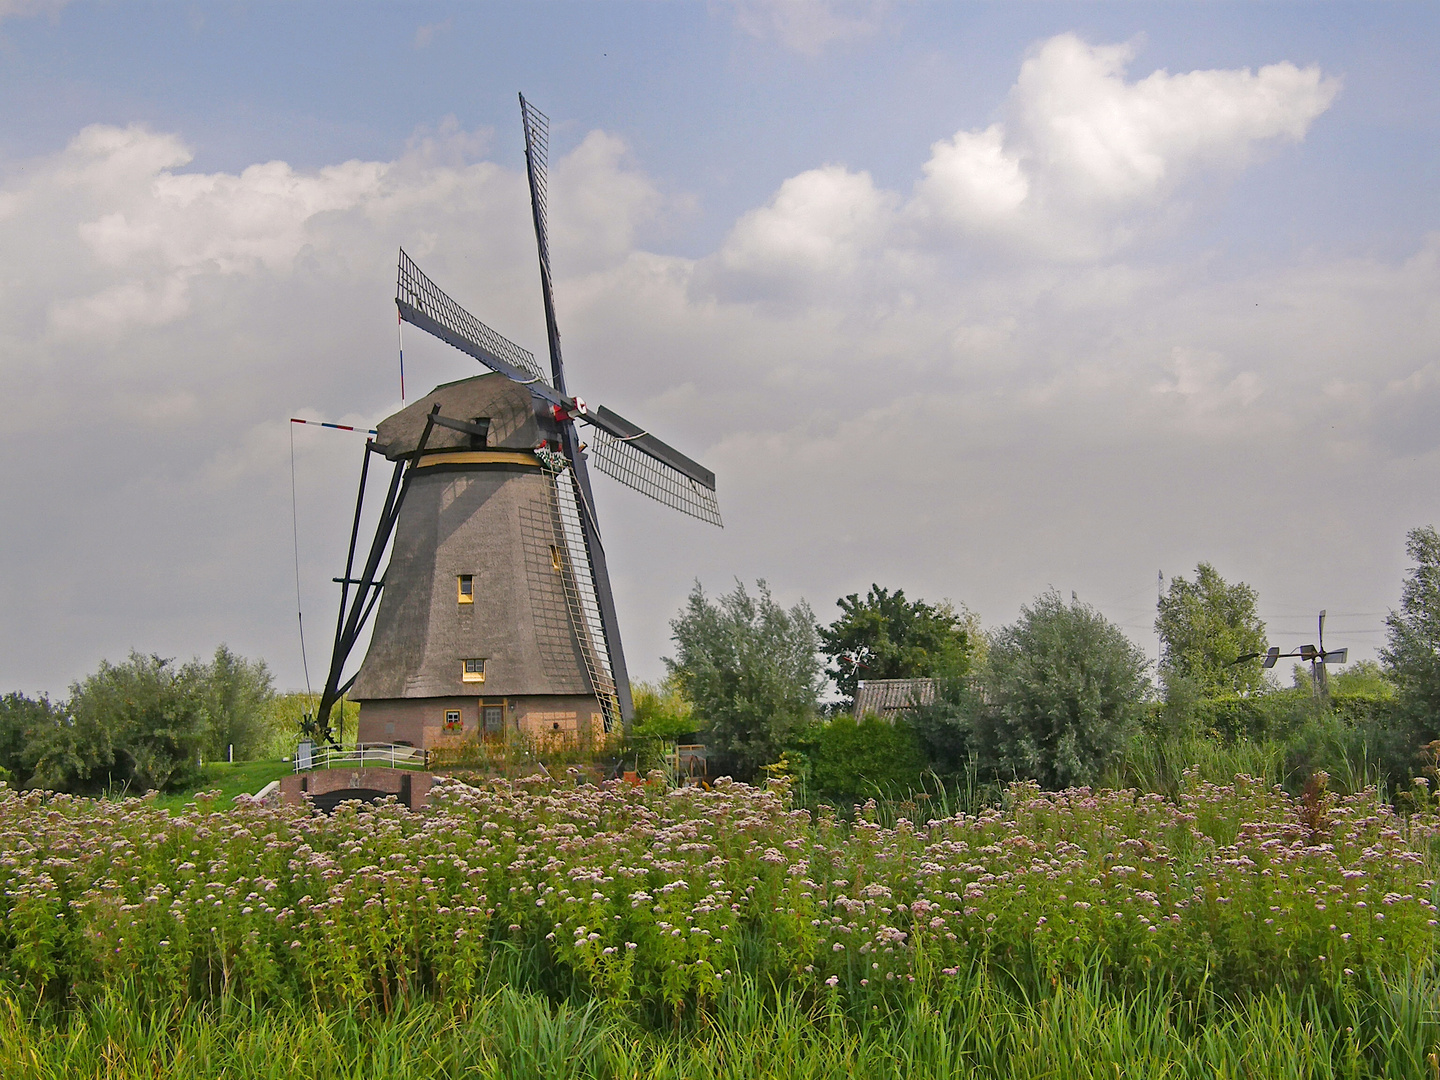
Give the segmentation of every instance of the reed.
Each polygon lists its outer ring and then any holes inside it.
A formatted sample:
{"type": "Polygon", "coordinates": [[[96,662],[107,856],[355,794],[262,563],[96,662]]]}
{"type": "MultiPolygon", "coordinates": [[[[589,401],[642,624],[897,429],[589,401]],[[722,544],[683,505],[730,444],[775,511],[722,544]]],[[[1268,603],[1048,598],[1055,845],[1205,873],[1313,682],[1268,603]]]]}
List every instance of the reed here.
{"type": "Polygon", "coordinates": [[[1339,999],[1271,993],[1236,1003],[1184,1001],[1158,987],[1114,994],[1097,969],[1030,997],[1009,984],[979,972],[933,1000],[856,1019],[804,995],[742,979],[683,1031],[646,1030],[593,1000],[580,1006],[502,987],[463,1011],[424,1001],[408,1002],[388,1016],[282,1007],[150,1007],[123,985],[78,1012],[27,1011],[12,997],[0,997],[0,1074],[10,1080],[175,1080],[385,1077],[389,1080],[471,1077],[481,1080],[734,1080],[740,1078],[918,1080],[931,1077],[1030,1078],[1202,1077],[1309,1078],[1434,1077],[1439,1030],[1433,1006],[1440,988],[1431,977],[1410,976],[1382,982],[1339,999]]]}

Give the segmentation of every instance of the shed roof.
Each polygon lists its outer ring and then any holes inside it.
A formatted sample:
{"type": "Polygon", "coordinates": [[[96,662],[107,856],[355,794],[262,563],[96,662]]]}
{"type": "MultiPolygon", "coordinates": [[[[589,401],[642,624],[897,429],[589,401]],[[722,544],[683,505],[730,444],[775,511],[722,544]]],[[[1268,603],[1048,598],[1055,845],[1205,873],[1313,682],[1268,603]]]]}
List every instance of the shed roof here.
{"type": "Polygon", "coordinates": [[[921,678],[874,680],[863,680],[858,683],[853,713],[857,719],[870,713],[885,719],[892,719],[899,713],[918,705],[932,704],[935,699],[935,678],[921,678]]]}

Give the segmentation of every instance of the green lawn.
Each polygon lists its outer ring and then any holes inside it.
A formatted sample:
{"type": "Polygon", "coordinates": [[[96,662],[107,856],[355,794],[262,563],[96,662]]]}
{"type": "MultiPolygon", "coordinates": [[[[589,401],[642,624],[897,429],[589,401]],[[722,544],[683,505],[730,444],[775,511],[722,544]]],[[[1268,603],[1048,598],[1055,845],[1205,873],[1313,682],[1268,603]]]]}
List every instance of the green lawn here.
{"type": "Polygon", "coordinates": [[[157,804],[175,812],[192,800],[197,791],[220,790],[220,805],[228,805],[235,796],[241,794],[255,794],[272,781],[289,774],[293,771],[290,761],[262,761],[206,764],[202,780],[188,790],[168,793],[157,797],[157,804]]]}

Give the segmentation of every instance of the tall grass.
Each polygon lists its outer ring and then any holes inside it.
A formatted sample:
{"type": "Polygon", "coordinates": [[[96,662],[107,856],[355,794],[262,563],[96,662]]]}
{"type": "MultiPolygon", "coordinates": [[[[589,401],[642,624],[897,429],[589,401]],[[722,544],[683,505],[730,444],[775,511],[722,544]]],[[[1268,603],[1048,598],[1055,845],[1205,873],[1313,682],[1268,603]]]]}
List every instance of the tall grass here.
{"type": "Polygon", "coordinates": [[[1301,1078],[1433,1077],[1440,1030],[1433,1007],[1440,988],[1431,978],[1401,978],[1341,997],[1265,995],[1237,1003],[1179,999],[1155,987],[1128,994],[1111,993],[1097,971],[1032,998],[981,973],[967,977],[934,1002],[849,1019],[826,1000],[740,982],[679,1031],[645,1030],[593,1001],[575,1005],[503,987],[465,1011],[412,1001],[387,1017],[307,1010],[299,1006],[147,1009],[122,986],[78,1014],[27,1013],[12,999],[0,997],[0,1074],[11,1080],[136,1080],[161,1076],[178,1080],[384,1077],[389,1080],[471,1076],[480,1080],[700,1080],[742,1078],[916,1080],[929,1077],[1030,1078],[1202,1077],[1301,1078]]]}
{"type": "MultiPolygon", "coordinates": [[[[1139,790],[1161,793],[1172,799],[1177,798],[1185,783],[1187,771],[1208,783],[1228,784],[1237,776],[1247,776],[1267,784],[1284,784],[1287,780],[1285,743],[1271,739],[1253,740],[1246,738],[1223,740],[1193,735],[1161,739],[1137,740],[1107,778],[1105,786],[1135,788],[1139,790]]],[[[1363,785],[1347,791],[1364,789],[1363,785]]]]}

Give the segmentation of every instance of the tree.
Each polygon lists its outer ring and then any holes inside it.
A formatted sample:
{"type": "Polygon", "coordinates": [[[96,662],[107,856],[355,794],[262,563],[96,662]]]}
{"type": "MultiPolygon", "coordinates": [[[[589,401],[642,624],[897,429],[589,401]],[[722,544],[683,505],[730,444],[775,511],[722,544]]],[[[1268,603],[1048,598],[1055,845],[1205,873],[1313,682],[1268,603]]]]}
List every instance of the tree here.
{"type": "Polygon", "coordinates": [[[0,766],[14,779],[22,774],[21,758],[37,713],[48,705],[48,701],[35,701],[19,693],[11,693],[0,698],[0,766]]]}
{"type": "Polygon", "coordinates": [[[1396,687],[1396,714],[1410,729],[1413,749],[1440,737],[1440,536],[1433,525],[1411,529],[1407,536],[1406,550],[1414,563],[1403,585],[1400,609],[1387,616],[1388,643],[1380,652],[1381,661],[1396,687]]]}
{"type": "Polygon", "coordinates": [[[1257,593],[1243,582],[1230,586],[1209,562],[1198,563],[1193,583],[1182,577],[1172,578],[1168,590],[1159,600],[1155,629],[1163,644],[1159,673],[1168,698],[1183,696],[1211,697],[1264,689],[1268,684],[1259,658],[1235,665],[1236,658],[1247,653],[1262,653],[1266,647],[1265,626],[1256,613],[1257,593]]]}
{"type": "Polygon", "coordinates": [[[226,756],[229,748],[233,746],[236,760],[251,760],[263,750],[271,735],[268,711],[275,694],[271,673],[263,660],[248,660],[233,653],[225,644],[220,644],[209,664],[192,661],[183,676],[199,688],[208,718],[206,748],[208,756],[217,760],[226,756]]]}
{"type": "Polygon", "coordinates": [[[1145,657],[1121,630],[1093,608],[1074,599],[1067,606],[1053,589],[1022,609],[1018,622],[999,631],[991,643],[985,680],[988,699],[990,755],[999,772],[1035,778],[1049,788],[1095,783],[1119,756],[1137,730],[1148,687],[1145,657]]]}
{"type": "Polygon", "coordinates": [[[63,707],[54,705],[43,695],[36,700],[19,693],[12,693],[0,698],[0,768],[8,773],[11,783],[21,786],[34,774],[38,758],[46,747],[57,742],[56,735],[65,720],[63,707]]]}
{"type": "Polygon", "coordinates": [[[980,639],[974,616],[967,611],[957,611],[949,601],[934,605],[921,601],[908,601],[901,589],[893,593],[873,583],[864,600],[854,593],[837,601],[843,615],[829,626],[819,628],[823,651],[833,662],[827,673],[852,705],[861,679],[890,679],[920,677],[958,677],[968,670],[980,639]]]}
{"type": "Polygon", "coordinates": [[[103,661],[98,671],[72,687],[69,708],[73,729],[85,737],[79,745],[98,747],[98,752],[81,760],[75,770],[78,781],[128,784],[139,791],[165,789],[184,782],[194,773],[209,730],[210,717],[205,704],[204,665],[193,663],[177,670],[171,660],[133,652],[126,664],[116,666],[103,661]]]}
{"type": "Polygon", "coordinates": [[[790,736],[815,714],[821,682],[817,634],[812,609],[802,600],[787,612],[776,604],[765,581],[757,582],[758,596],[752,597],[737,579],[735,591],[711,602],[697,581],[684,609],[670,624],[678,653],[665,664],[683,694],[690,700],[709,745],[723,765],[742,777],[751,777],[765,765],[777,761],[790,736]]]}

